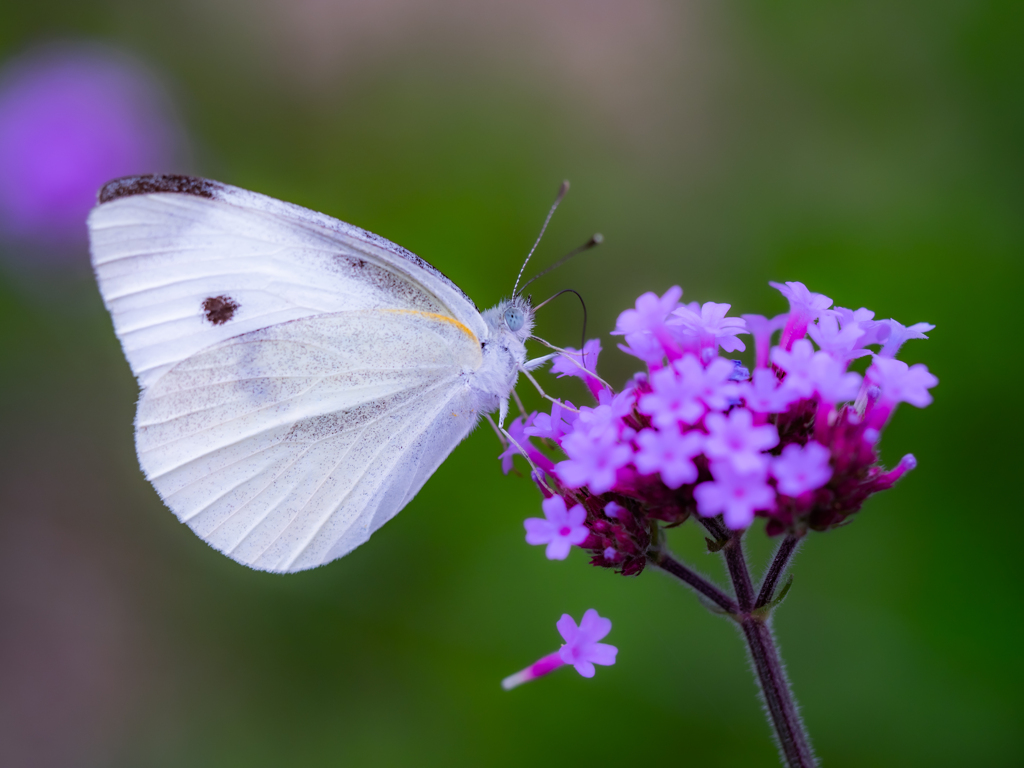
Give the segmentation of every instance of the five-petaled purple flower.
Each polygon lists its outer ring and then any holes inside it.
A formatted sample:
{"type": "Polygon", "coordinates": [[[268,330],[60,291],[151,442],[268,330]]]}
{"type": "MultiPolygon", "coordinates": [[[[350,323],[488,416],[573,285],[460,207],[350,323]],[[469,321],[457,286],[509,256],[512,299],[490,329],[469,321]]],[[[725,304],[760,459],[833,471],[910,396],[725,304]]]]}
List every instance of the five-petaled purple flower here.
{"type": "Polygon", "coordinates": [[[590,431],[575,431],[564,438],[561,446],[569,458],[555,465],[554,471],[558,478],[571,487],[588,486],[593,492],[602,493],[612,489],[617,479],[617,470],[628,464],[632,456],[632,451],[629,446],[618,441],[618,436],[611,430],[594,429],[590,431]]]}
{"type": "Polygon", "coordinates": [[[635,437],[638,448],[634,460],[637,469],[644,474],[659,473],[664,484],[671,489],[675,489],[686,483],[694,482],[698,476],[698,470],[693,462],[694,458],[702,452],[705,440],[704,434],[696,430],[682,434],[679,426],[675,425],[662,430],[644,429],[635,437]]]}
{"type": "Polygon", "coordinates": [[[832,475],[832,469],[830,465],[830,451],[819,443],[811,441],[802,447],[794,443],[787,445],[782,451],[780,456],[774,458],[771,463],[771,474],[776,478],[778,491],[788,496],[795,496],[819,488],[829,481],[832,475]]]}
{"type": "Polygon", "coordinates": [[[588,609],[584,614],[578,626],[569,614],[564,614],[555,625],[565,642],[558,654],[566,664],[572,665],[581,676],[589,678],[595,675],[595,665],[609,666],[615,663],[617,652],[616,647],[599,642],[610,633],[612,626],[610,619],[599,616],[595,609],[588,609]]]}
{"type": "Polygon", "coordinates": [[[698,513],[705,517],[721,514],[727,527],[734,530],[746,528],[753,522],[756,510],[770,510],[774,504],[775,492],[767,483],[767,469],[762,465],[743,471],[738,470],[732,461],[718,461],[710,463],[713,481],[699,484],[694,490],[698,513]]]}
{"type": "Polygon", "coordinates": [[[589,530],[584,524],[586,517],[586,511],[580,504],[567,509],[564,499],[558,496],[554,496],[541,502],[545,518],[529,518],[524,521],[527,543],[533,545],[547,545],[546,556],[549,560],[563,560],[568,556],[571,546],[581,544],[589,536],[589,530]]]}
{"type": "Polygon", "coordinates": [[[775,426],[768,424],[754,427],[752,412],[742,408],[736,408],[727,415],[715,413],[709,414],[705,420],[709,433],[705,446],[705,453],[711,459],[730,463],[739,473],[747,473],[762,469],[766,463],[762,452],[776,446],[780,440],[775,426]]]}
{"type": "Polygon", "coordinates": [[[569,614],[564,614],[555,625],[565,642],[559,650],[540,659],[532,665],[502,681],[502,687],[507,690],[547,674],[564,665],[572,665],[582,677],[590,678],[595,675],[595,665],[610,666],[616,662],[617,647],[599,642],[608,635],[612,627],[610,619],[601,617],[595,609],[587,609],[578,626],[569,614]]]}

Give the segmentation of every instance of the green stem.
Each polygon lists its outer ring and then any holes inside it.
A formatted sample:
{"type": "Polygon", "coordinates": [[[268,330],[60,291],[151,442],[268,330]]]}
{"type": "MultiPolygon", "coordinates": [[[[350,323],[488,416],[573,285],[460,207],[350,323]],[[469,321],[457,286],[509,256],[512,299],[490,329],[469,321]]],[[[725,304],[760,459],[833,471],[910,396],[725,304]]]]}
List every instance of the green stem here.
{"type": "MultiPolygon", "coordinates": [[[[762,695],[781,755],[789,768],[814,768],[818,765],[811,749],[809,740],[804,728],[769,624],[770,616],[755,612],[754,592],[742,546],[742,534],[734,534],[723,551],[738,601],[744,613],[739,622],[756,672],[762,695]]],[[[786,553],[776,572],[770,568],[758,600],[765,595],[770,579],[777,581],[795,547],[795,542],[786,553]]],[[[777,553],[773,566],[780,560],[777,553]]],[[[773,585],[766,594],[775,591],[773,585]]]]}

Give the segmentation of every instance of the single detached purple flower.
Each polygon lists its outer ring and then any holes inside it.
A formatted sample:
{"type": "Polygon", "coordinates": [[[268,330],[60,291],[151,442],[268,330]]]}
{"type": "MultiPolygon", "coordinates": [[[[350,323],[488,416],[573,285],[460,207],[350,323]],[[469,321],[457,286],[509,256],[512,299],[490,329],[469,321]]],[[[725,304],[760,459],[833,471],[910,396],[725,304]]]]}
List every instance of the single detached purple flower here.
{"type": "Polygon", "coordinates": [[[705,517],[721,514],[727,527],[734,530],[746,528],[752,523],[757,510],[769,510],[774,506],[775,492],[767,483],[766,468],[760,467],[745,473],[740,473],[730,461],[711,462],[713,481],[700,483],[694,490],[698,513],[705,517]]]}
{"type": "Polygon", "coordinates": [[[51,245],[84,240],[84,222],[99,187],[116,176],[172,170],[182,145],[165,95],[153,76],[130,57],[92,45],[47,46],[11,61],[0,73],[0,230],[13,238],[51,245]]]}
{"type": "Polygon", "coordinates": [[[549,560],[563,560],[567,558],[572,545],[581,545],[590,533],[585,524],[586,510],[580,505],[575,505],[568,509],[563,498],[559,496],[553,496],[542,501],[542,509],[546,518],[529,518],[524,521],[527,543],[533,545],[547,545],[546,556],[549,560]]]}
{"type": "Polygon", "coordinates": [[[588,609],[584,614],[578,626],[569,614],[564,614],[555,625],[566,643],[558,652],[563,661],[574,666],[581,676],[588,678],[595,676],[595,664],[609,666],[615,663],[617,647],[598,642],[610,633],[612,626],[611,619],[600,617],[595,609],[588,609]]]}
{"type": "Polygon", "coordinates": [[[558,651],[542,658],[529,667],[503,680],[502,687],[507,690],[547,674],[564,665],[572,665],[582,677],[590,678],[595,675],[595,665],[609,666],[615,664],[617,653],[617,647],[599,642],[608,635],[612,627],[611,620],[600,616],[595,609],[589,609],[585,613],[578,626],[569,614],[563,614],[556,626],[565,643],[558,651]]]}
{"type": "Polygon", "coordinates": [[[793,497],[821,487],[831,479],[833,471],[830,465],[830,450],[816,442],[810,440],[803,448],[797,444],[789,444],[782,451],[781,455],[771,461],[771,474],[776,478],[778,491],[783,494],[793,497]]]}
{"type": "Polygon", "coordinates": [[[766,465],[766,459],[762,452],[778,445],[779,439],[776,427],[770,424],[754,426],[751,412],[741,407],[730,412],[728,416],[715,413],[708,415],[705,421],[709,433],[705,443],[705,454],[714,461],[729,462],[740,474],[763,470],[766,465]]]}

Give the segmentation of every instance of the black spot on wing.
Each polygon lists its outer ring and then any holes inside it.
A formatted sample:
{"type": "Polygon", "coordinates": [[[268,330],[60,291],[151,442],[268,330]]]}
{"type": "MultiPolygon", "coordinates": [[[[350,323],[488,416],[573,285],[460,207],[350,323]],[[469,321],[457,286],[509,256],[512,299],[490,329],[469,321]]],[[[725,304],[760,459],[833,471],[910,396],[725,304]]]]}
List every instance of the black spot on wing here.
{"type": "Polygon", "coordinates": [[[208,321],[212,324],[217,325],[221,325],[231,320],[240,305],[228,296],[222,295],[215,297],[209,297],[203,301],[202,308],[208,321]]]}
{"type": "Polygon", "coordinates": [[[216,182],[201,178],[182,175],[144,175],[125,177],[109,182],[99,191],[98,202],[102,204],[119,198],[152,193],[172,193],[187,194],[210,199],[215,198],[215,193],[222,185],[216,182]]]}

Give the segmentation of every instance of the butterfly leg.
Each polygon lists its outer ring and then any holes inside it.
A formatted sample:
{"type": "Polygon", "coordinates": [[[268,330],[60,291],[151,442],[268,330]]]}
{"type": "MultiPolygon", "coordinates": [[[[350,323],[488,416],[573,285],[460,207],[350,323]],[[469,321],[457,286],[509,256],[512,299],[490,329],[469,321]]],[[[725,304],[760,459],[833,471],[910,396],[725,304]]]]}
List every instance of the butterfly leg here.
{"type": "Polygon", "coordinates": [[[527,461],[531,468],[531,475],[539,476],[541,475],[541,471],[533,461],[520,443],[506,430],[502,429],[502,432],[504,436],[519,452],[527,461]]]}
{"type": "Polygon", "coordinates": [[[570,411],[577,412],[579,410],[549,395],[545,392],[537,381],[528,370],[521,366],[519,370],[533,385],[542,397],[553,403],[556,403],[570,411]]]}
{"type": "Polygon", "coordinates": [[[499,410],[499,418],[497,428],[501,436],[517,449],[530,465],[532,473],[540,473],[539,469],[534,463],[520,443],[504,428],[503,424],[508,415],[509,403],[509,398],[504,398],[500,401],[499,410]]]}
{"type": "Polygon", "coordinates": [[[501,399],[499,406],[499,415],[497,427],[503,433],[505,432],[504,427],[504,423],[507,417],[509,408],[509,400],[507,397],[501,399]]]}
{"type": "Polygon", "coordinates": [[[503,448],[507,447],[508,443],[501,429],[499,428],[490,414],[484,414],[484,417],[487,421],[497,436],[502,445],[503,448]]]}

